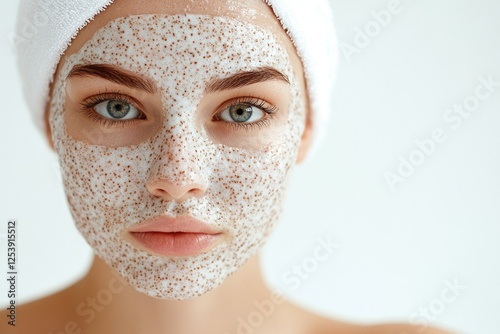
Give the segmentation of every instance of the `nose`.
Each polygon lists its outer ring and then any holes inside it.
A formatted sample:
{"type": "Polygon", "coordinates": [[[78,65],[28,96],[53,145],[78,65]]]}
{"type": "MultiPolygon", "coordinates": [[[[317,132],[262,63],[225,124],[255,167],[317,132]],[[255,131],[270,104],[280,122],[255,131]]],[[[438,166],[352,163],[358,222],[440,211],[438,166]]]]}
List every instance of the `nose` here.
{"type": "Polygon", "coordinates": [[[200,197],[204,195],[208,188],[208,180],[201,161],[199,155],[177,149],[175,153],[171,152],[166,154],[161,154],[159,158],[151,167],[149,179],[146,184],[147,191],[155,196],[163,199],[167,201],[174,201],[178,203],[182,202],[191,197],[200,197]]]}
{"type": "Polygon", "coordinates": [[[203,184],[186,180],[186,182],[180,183],[173,182],[167,178],[158,178],[153,180],[146,185],[149,192],[153,195],[157,197],[165,199],[167,201],[174,201],[179,203],[184,201],[190,197],[201,197],[206,193],[207,187],[203,184]]]}

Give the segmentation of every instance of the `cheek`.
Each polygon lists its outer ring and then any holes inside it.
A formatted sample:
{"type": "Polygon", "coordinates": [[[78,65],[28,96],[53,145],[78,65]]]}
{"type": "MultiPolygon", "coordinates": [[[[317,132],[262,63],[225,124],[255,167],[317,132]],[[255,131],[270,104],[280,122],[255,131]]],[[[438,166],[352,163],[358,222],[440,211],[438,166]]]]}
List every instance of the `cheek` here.
{"type": "MultiPolygon", "coordinates": [[[[227,227],[237,228],[238,221],[254,221],[258,223],[264,223],[270,219],[264,219],[266,215],[274,215],[273,208],[277,206],[286,188],[288,173],[294,163],[298,142],[286,135],[274,145],[270,146],[264,151],[252,151],[209,144],[204,146],[196,145],[182,147],[178,155],[161,155],[162,149],[152,143],[145,143],[137,147],[110,148],[85,144],[69,138],[57,142],[57,146],[64,150],[58,150],[62,167],[64,182],[68,198],[74,212],[80,217],[93,217],[107,224],[121,223],[124,227],[159,214],[167,206],[165,202],[149,193],[146,187],[147,182],[158,177],[163,177],[178,185],[191,180],[199,180],[208,186],[206,195],[197,201],[199,205],[190,205],[190,200],[183,204],[184,208],[189,207],[192,213],[202,217],[206,220],[221,224],[224,220],[227,227]],[[196,154],[196,160],[174,164],[172,160],[180,161],[196,154]]],[[[182,214],[181,210],[174,214],[182,214]]]]}
{"type": "Polygon", "coordinates": [[[172,215],[190,214],[212,224],[229,229],[235,234],[241,233],[240,229],[251,227],[258,228],[265,233],[265,226],[277,220],[287,183],[289,171],[295,163],[305,120],[304,100],[298,85],[293,86],[286,130],[273,140],[272,144],[260,150],[250,150],[214,144],[206,138],[205,134],[190,127],[177,129],[175,142],[169,131],[161,132],[146,142],[139,145],[113,148],[104,146],[90,145],[72,138],[67,133],[63,117],[64,91],[64,80],[57,80],[51,111],[50,121],[56,150],[60,158],[67,197],[77,224],[85,221],[91,224],[100,224],[100,228],[108,231],[122,229],[148,218],[163,214],[169,209],[172,215]],[[180,206],[173,206],[150,194],[146,187],[147,181],[161,177],[180,185],[192,178],[207,184],[207,194],[200,199],[187,201],[180,206]]]}
{"type": "Polygon", "coordinates": [[[99,240],[94,243],[106,244],[104,232],[118,236],[130,225],[166,213],[174,216],[187,214],[218,227],[229,231],[237,248],[248,249],[248,245],[259,245],[263,240],[263,236],[269,234],[280,215],[290,170],[294,166],[303,127],[303,102],[295,89],[286,131],[264,150],[248,150],[212,144],[200,132],[179,133],[177,146],[161,144],[169,141],[160,135],[140,145],[115,148],[87,144],[70,138],[66,133],[60,112],[62,103],[53,103],[54,116],[51,122],[55,136],[55,145],[60,158],[67,197],[76,223],[82,234],[99,240]],[[202,198],[192,198],[180,204],[169,203],[149,193],[146,187],[148,181],[162,176],[176,185],[194,179],[207,184],[207,192],[202,198]],[[170,153],[164,154],[167,146],[170,153]]]}

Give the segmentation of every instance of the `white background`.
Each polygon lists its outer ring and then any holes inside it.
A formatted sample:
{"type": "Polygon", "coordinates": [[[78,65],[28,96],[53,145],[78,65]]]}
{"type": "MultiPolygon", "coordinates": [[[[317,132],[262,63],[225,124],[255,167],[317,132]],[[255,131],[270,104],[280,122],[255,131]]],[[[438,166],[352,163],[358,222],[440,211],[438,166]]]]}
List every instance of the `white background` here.
{"type": "MultiPolygon", "coordinates": [[[[500,87],[454,130],[443,118],[447,109],[473,95],[480,76],[500,82],[500,2],[493,0],[457,1],[401,0],[402,11],[361,49],[350,58],[341,53],[337,84],[334,93],[328,135],[315,155],[295,172],[284,218],[265,249],[264,267],[270,285],[285,291],[292,299],[318,312],[341,319],[360,322],[409,321],[419,318],[421,309],[430,307],[431,324],[446,327],[462,333],[500,333],[500,205],[500,87]],[[435,128],[442,128],[448,138],[392,192],[384,176],[386,172],[397,172],[400,155],[407,158],[418,148],[414,141],[429,138],[435,128]],[[328,237],[339,245],[334,253],[315,268],[311,258],[320,238],[328,237]],[[294,266],[305,264],[311,272],[296,288],[282,276],[294,266]],[[456,281],[466,287],[452,303],[439,301],[447,281],[456,281]]],[[[0,24],[1,103],[0,220],[4,238],[8,218],[18,219],[19,302],[25,302],[60,289],[83,275],[90,262],[91,251],[74,228],[60,183],[55,156],[49,150],[44,138],[35,130],[21,95],[10,38],[14,31],[16,2],[3,2],[0,24]]],[[[388,8],[388,1],[369,0],[332,0],[340,42],[355,46],[356,30],[374,26],[372,12],[388,8]]],[[[6,283],[0,274],[0,304],[6,304],[6,283]]],[[[5,263],[5,244],[3,240],[1,261],[5,263]]],[[[7,271],[0,262],[1,273],[7,271]]]]}

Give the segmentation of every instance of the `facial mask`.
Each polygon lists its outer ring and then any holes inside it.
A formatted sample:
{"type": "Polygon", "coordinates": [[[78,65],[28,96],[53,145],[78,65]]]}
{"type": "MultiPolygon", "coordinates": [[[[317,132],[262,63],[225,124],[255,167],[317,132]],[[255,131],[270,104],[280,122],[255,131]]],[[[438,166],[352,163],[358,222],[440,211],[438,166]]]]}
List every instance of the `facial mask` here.
{"type": "Polygon", "coordinates": [[[102,28],[75,54],[68,56],[56,80],[51,105],[50,124],[56,151],[59,157],[65,189],[71,212],[77,227],[95,253],[137,290],[156,298],[179,300],[201,295],[215,288],[254,255],[273,229],[281,213],[288,178],[296,159],[305,121],[304,100],[286,50],[273,34],[260,27],[229,18],[200,15],[140,15],[115,19],[102,28]],[[164,118],[159,131],[146,140],[135,145],[117,147],[94,145],[73,138],[67,131],[64,108],[67,77],[73,67],[82,64],[109,64],[151,78],[159,88],[164,118]],[[290,110],[281,110],[287,117],[285,128],[267,144],[257,149],[242,148],[214,142],[196,119],[197,108],[210,80],[263,67],[274,67],[289,77],[291,93],[290,110]],[[229,238],[206,252],[192,257],[168,257],[156,255],[138,248],[122,238],[124,231],[132,225],[160,215],[192,217],[218,229],[228,231],[229,238]],[[156,178],[163,178],[180,185],[195,181],[208,186],[204,196],[192,196],[181,202],[169,201],[151,194],[146,187],[147,182],[156,178]]]}

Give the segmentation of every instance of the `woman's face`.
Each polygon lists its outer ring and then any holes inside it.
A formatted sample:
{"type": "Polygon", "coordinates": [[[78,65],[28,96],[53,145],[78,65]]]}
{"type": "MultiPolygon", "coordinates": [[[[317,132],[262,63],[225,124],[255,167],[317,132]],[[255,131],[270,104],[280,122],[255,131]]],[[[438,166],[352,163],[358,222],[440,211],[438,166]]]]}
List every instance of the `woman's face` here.
{"type": "Polygon", "coordinates": [[[49,119],[53,143],[60,160],[66,194],[76,226],[97,254],[139,291],[154,297],[168,299],[186,299],[212,290],[246,262],[266,239],[280,216],[285,190],[291,169],[305,151],[306,99],[301,65],[291,43],[266,4],[260,0],[235,2],[222,0],[203,4],[180,1],[137,2],[130,0],[117,0],[80,32],[59,64],[53,87],[49,119]]]}

